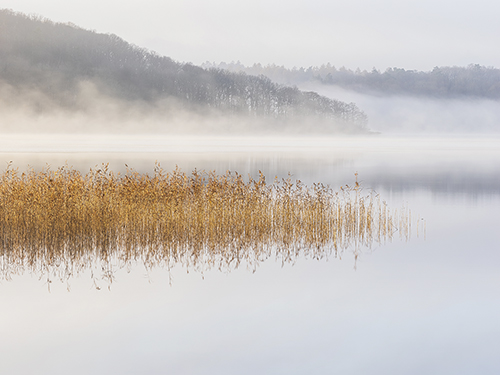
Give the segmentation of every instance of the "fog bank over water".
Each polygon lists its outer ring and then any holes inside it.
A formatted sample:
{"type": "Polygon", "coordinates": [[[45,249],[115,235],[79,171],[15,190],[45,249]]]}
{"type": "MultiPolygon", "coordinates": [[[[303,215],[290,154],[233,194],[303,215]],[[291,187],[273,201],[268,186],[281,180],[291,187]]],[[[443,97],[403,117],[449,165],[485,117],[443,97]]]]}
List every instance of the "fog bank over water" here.
{"type": "MultiPolygon", "coordinates": [[[[236,114],[225,113],[205,107],[188,106],[175,98],[171,97],[149,102],[138,100],[127,101],[105,94],[92,81],[81,81],[75,90],[68,94],[71,103],[63,107],[58,99],[40,90],[19,89],[8,85],[0,85],[0,116],[1,132],[5,134],[26,133],[29,140],[29,134],[38,133],[54,134],[83,134],[165,133],[174,134],[205,133],[230,133],[237,131],[244,133],[250,129],[266,129],[265,121],[252,121],[236,114]]],[[[58,139],[58,135],[52,135],[46,139],[58,139]]]]}
{"type": "Polygon", "coordinates": [[[361,93],[347,90],[334,86],[308,83],[300,86],[300,89],[315,91],[321,95],[349,102],[355,102],[367,115],[369,119],[368,126],[371,130],[384,133],[452,133],[456,134],[463,133],[500,134],[500,104],[498,100],[474,98],[438,98],[427,96],[394,96],[377,94],[361,93]]]}
{"type": "Polygon", "coordinates": [[[150,133],[136,134],[119,134],[115,133],[85,134],[52,133],[48,134],[13,133],[3,135],[0,139],[0,153],[98,153],[131,152],[149,154],[157,152],[174,154],[185,153],[197,154],[206,152],[215,153],[251,153],[268,152],[277,153],[286,152],[298,155],[354,155],[373,153],[377,155],[385,155],[393,153],[404,155],[406,159],[417,158],[425,156],[434,157],[448,152],[460,154],[459,160],[463,158],[469,159],[478,153],[500,153],[500,136],[465,135],[390,135],[354,136],[336,135],[332,136],[276,135],[267,137],[228,135],[174,135],[150,133]]]}
{"type": "Polygon", "coordinates": [[[22,172],[32,167],[36,170],[42,170],[49,166],[53,170],[66,164],[84,173],[103,163],[109,163],[109,168],[115,172],[126,173],[128,167],[140,173],[152,174],[157,160],[167,173],[178,167],[188,173],[196,169],[216,172],[222,174],[228,170],[256,178],[261,170],[270,184],[275,177],[287,178],[289,173],[308,185],[319,182],[329,184],[334,190],[346,184],[353,185],[356,171],[363,186],[385,192],[398,193],[426,189],[435,194],[462,195],[473,198],[500,194],[500,136],[461,135],[417,136],[407,137],[403,135],[359,137],[269,136],[265,137],[251,136],[191,136],[147,134],[120,135],[110,134],[7,134],[0,138],[0,168],[5,169],[11,160],[12,166],[22,172]]]}
{"type": "MultiPolygon", "coordinates": [[[[0,131],[4,134],[26,133],[69,134],[75,133],[80,134],[171,134],[176,135],[202,134],[206,135],[257,134],[338,134],[368,133],[370,130],[346,120],[310,115],[297,108],[296,116],[286,117],[251,115],[242,111],[229,111],[195,103],[189,103],[178,98],[170,96],[157,98],[153,100],[127,100],[105,93],[96,82],[82,80],[77,84],[75,89],[66,94],[62,93],[51,94],[38,89],[28,89],[24,87],[15,87],[4,83],[0,85],[0,131]],[[65,103],[61,103],[60,96],[68,98],[65,103]]],[[[345,104],[357,114],[357,107],[345,104]]]]}
{"type": "Polygon", "coordinates": [[[204,69],[188,63],[182,63],[127,42],[116,35],[99,33],[70,24],[55,23],[43,18],[0,9],[0,112],[4,118],[2,122],[19,131],[69,132],[73,131],[110,132],[114,130],[123,132],[214,133],[237,131],[241,133],[281,132],[350,133],[366,133],[366,115],[353,103],[346,103],[324,97],[312,92],[301,92],[297,88],[278,85],[266,77],[232,73],[219,69],[204,69]]]}

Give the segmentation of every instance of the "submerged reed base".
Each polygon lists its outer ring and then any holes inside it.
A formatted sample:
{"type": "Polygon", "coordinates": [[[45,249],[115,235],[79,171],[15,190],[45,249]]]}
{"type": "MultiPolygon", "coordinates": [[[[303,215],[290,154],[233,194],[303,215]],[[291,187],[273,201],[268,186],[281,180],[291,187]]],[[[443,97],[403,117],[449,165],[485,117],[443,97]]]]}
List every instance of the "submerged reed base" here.
{"type": "Polygon", "coordinates": [[[202,271],[214,267],[229,271],[243,263],[252,268],[272,255],[284,262],[290,262],[301,256],[317,259],[332,255],[338,256],[346,249],[352,249],[357,257],[358,249],[389,241],[397,231],[403,239],[408,239],[411,231],[410,210],[391,211],[376,193],[363,191],[357,181],[353,187],[343,187],[337,193],[320,183],[307,188],[299,181],[294,183],[290,178],[268,184],[261,172],[257,180],[250,178],[246,181],[237,173],[220,174],[194,170],[189,176],[178,169],[166,174],[157,163],[153,176],[129,171],[125,175],[115,174],[104,164],[84,175],[66,166],[57,170],[31,171],[23,173],[9,167],[0,177],[0,279],[9,280],[14,275],[29,272],[49,281],[54,277],[64,281],[86,270],[91,270],[95,282],[101,277],[111,283],[115,269],[142,262],[147,268],[158,267],[170,268],[179,263],[191,269],[202,271]]]}

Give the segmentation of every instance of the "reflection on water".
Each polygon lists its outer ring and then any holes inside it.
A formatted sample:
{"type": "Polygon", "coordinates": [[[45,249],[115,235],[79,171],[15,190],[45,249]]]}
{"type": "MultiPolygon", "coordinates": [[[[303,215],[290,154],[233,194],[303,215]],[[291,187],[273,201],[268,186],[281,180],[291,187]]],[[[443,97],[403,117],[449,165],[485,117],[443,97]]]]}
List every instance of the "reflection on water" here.
{"type": "MultiPolygon", "coordinates": [[[[119,258],[108,261],[116,281],[108,293],[97,292],[85,272],[80,278],[71,278],[71,293],[59,282],[52,283],[51,292],[25,266],[22,276],[13,277],[13,282],[0,281],[0,374],[67,374],[69,368],[72,374],[244,374],[374,374],[500,374],[500,318],[500,263],[498,217],[500,210],[500,144],[498,136],[485,139],[386,139],[358,140],[351,139],[321,140],[313,147],[301,146],[298,139],[292,147],[284,140],[259,147],[243,139],[232,145],[176,144],[172,140],[167,146],[146,148],[139,136],[137,146],[112,150],[102,139],[97,154],[86,152],[75,143],[65,151],[46,146],[40,153],[28,146],[25,153],[14,153],[9,139],[0,141],[1,163],[11,161],[24,172],[28,164],[41,171],[47,162],[55,169],[67,162],[82,173],[107,160],[112,171],[126,173],[125,163],[139,172],[152,174],[156,159],[168,172],[178,166],[188,172],[198,168],[224,175],[227,169],[258,178],[260,169],[272,185],[273,177],[299,179],[312,188],[315,181],[330,185],[335,192],[345,184],[354,186],[356,170],[366,196],[368,188],[375,188],[391,209],[406,204],[426,219],[427,234],[407,242],[395,241],[360,252],[354,272],[351,251],[346,251],[342,261],[305,261],[297,256],[293,266],[269,259],[258,264],[258,272],[250,273],[243,265],[227,274],[214,268],[201,274],[177,266],[170,270],[157,268],[144,272],[142,265],[118,270],[119,258]]],[[[97,278],[110,269],[93,267],[97,278]]]]}
{"type": "Polygon", "coordinates": [[[308,188],[299,181],[295,183],[289,178],[267,183],[262,172],[257,180],[250,178],[246,181],[237,173],[218,174],[195,171],[190,176],[177,169],[168,174],[157,164],[152,175],[129,171],[125,175],[115,174],[104,165],[84,175],[74,169],[62,167],[54,171],[48,169],[38,172],[32,170],[22,173],[9,167],[0,178],[0,257],[2,277],[9,280],[13,274],[29,271],[39,276],[56,277],[64,281],[88,268],[95,272],[101,268],[104,278],[112,282],[114,263],[120,268],[142,262],[147,268],[164,267],[169,269],[178,263],[197,270],[213,268],[230,270],[244,263],[251,267],[273,255],[285,262],[292,262],[300,255],[318,259],[351,248],[356,252],[360,248],[389,241],[395,233],[407,239],[411,228],[410,212],[406,207],[399,211],[390,210],[377,194],[363,192],[357,180],[352,188],[346,186],[337,192],[320,183],[308,188]]]}
{"type": "Polygon", "coordinates": [[[23,136],[10,135],[0,138],[0,156],[5,166],[11,159],[15,166],[24,170],[28,164],[38,170],[43,169],[48,164],[56,168],[66,163],[83,173],[104,161],[110,163],[110,168],[116,172],[126,173],[125,163],[141,173],[149,173],[153,168],[156,159],[166,170],[173,170],[178,165],[183,171],[200,170],[214,170],[221,175],[229,170],[257,177],[259,169],[268,177],[287,177],[288,173],[308,184],[321,182],[337,189],[341,186],[353,183],[354,173],[358,172],[363,185],[381,191],[402,192],[410,190],[423,189],[442,195],[461,195],[473,197],[500,194],[500,136],[486,138],[456,137],[452,138],[440,137],[402,138],[397,137],[345,138],[324,137],[296,138],[209,137],[125,136],[23,136]]]}

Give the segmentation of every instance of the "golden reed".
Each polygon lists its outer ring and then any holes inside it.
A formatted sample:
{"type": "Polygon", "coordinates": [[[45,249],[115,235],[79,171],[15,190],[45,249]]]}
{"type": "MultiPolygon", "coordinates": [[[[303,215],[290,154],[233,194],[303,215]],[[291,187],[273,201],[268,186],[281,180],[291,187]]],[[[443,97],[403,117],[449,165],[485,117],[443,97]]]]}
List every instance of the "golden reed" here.
{"type": "Polygon", "coordinates": [[[299,181],[293,183],[290,177],[268,184],[263,173],[256,179],[245,180],[238,172],[219,175],[214,172],[194,171],[189,175],[177,169],[167,174],[157,163],[152,176],[128,170],[124,175],[114,173],[104,164],[85,174],[66,166],[56,170],[30,171],[23,173],[9,167],[0,177],[0,278],[10,279],[12,275],[26,272],[66,279],[87,269],[100,269],[111,281],[113,264],[124,266],[139,262],[147,267],[164,266],[169,268],[178,263],[201,270],[208,268],[233,269],[243,262],[251,266],[273,255],[285,262],[294,260],[298,256],[321,258],[348,248],[357,249],[390,240],[396,231],[408,239],[411,224],[407,208],[398,213],[390,210],[377,194],[363,192],[357,181],[353,187],[343,187],[337,193],[322,184],[304,185],[299,181]]]}

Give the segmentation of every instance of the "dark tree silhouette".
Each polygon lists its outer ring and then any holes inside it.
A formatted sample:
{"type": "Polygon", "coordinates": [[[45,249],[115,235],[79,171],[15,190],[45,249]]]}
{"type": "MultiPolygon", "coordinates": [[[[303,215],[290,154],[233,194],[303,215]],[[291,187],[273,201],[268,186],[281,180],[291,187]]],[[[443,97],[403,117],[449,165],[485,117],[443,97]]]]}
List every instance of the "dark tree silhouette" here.
{"type": "Polygon", "coordinates": [[[202,66],[223,68],[233,72],[242,72],[255,75],[263,75],[279,83],[289,85],[299,85],[305,82],[315,82],[327,85],[335,85],[346,89],[377,94],[392,95],[412,95],[442,97],[480,97],[494,99],[500,99],[500,69],[472,64],[466,67],[435,67],[431,72],[423,72],[398,68],[389,68],[383,73],[374,68],[369,72],[358,69],[354,71],[342,67],[338,69],[329,64],[316,67],[287,69],[282,66],[271,65],[265,66],[258,64],[247,67],[238,62],[229,64],[225,63],[216,64],[207,62],[202,66]]]}
{"type": "Polygon", "coordinates": [[[282,123],[306,121],[330,122],[333,128],[343,128],[352,131],[365,131],[367,116],[353,104],[347,104],[312,93],[302,92],[296,88],[279,85],[263,75],[248,75],[244,73],[234,73],[218,68],[203,68],[188,64],[178,63],[171,59],[128,43],[115,35],[101,34],[79,28],[74,25],[54,23],[49,20],[0,9],[0,85],[8,85],[19,90],[34,89],[44,93],[56,104],[70,108],[78,106],[75,94],[81,81],[90,81],[104,94],[121,100],[154,103],[165,98],[173,98],[186,107],[202,107],[257,118],[271,118],[282,123]]]}

